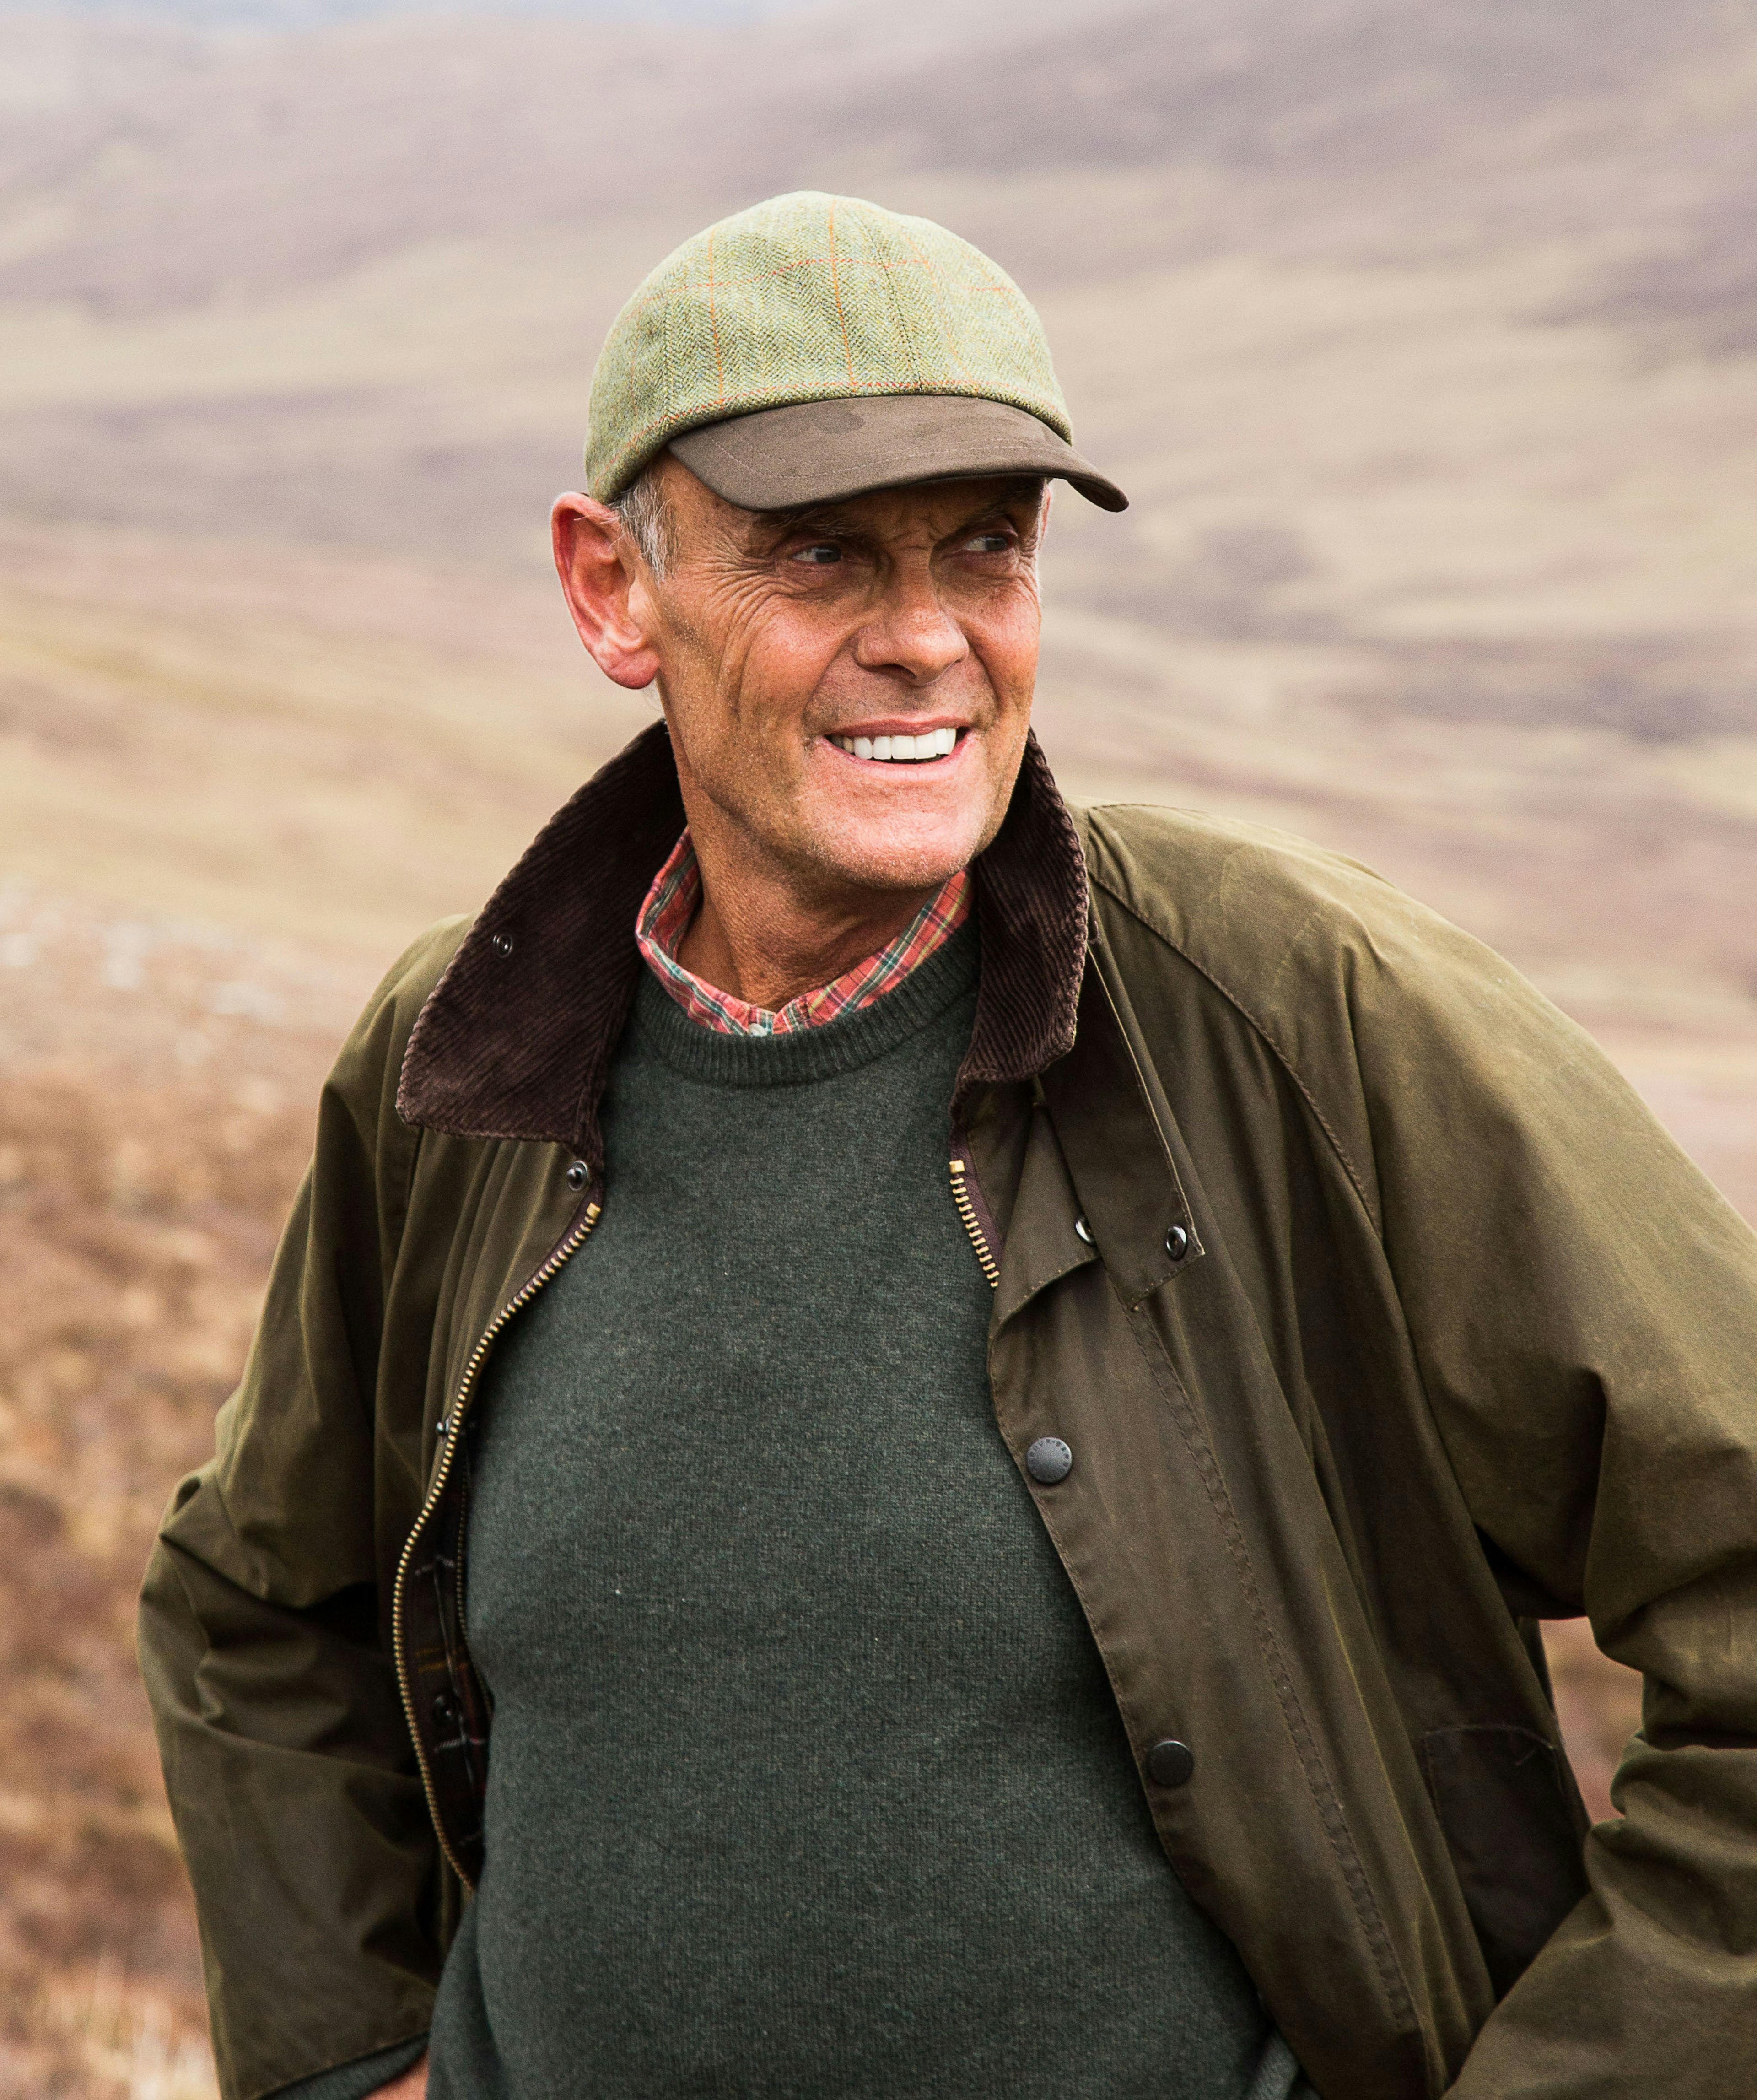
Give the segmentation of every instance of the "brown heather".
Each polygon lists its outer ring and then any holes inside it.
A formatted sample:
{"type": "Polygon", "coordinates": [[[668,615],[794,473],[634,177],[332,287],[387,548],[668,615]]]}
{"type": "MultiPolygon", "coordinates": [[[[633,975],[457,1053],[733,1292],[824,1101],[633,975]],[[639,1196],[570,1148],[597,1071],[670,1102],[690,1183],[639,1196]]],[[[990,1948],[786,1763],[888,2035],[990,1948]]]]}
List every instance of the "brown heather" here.
{"type": "Polygon", "coordinates": [[[132,1652],[133,1594],[168,1484],[209,1446],[213,1413],[236,1374],[258,1301],[263,1269],[306,1145],[308,1109],[276,1106],[261,1083],[232,1092],[192,1082],[142,1087],[68,1070],[11,1071],[0,1091],[0,1258],[8,1306],[0,1336],[0,1665],[7,1690],[0,1730],[0,2093],[196,2096],[207,2080],[195,1935],[132,1652]]]}

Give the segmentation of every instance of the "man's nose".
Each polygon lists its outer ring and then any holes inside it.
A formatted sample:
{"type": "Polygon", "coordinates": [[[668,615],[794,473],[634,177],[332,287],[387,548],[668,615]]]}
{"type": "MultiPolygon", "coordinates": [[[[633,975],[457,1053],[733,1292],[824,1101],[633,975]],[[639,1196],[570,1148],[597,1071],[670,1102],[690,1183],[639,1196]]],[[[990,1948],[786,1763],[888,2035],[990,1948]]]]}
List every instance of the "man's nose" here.
{"type": "Polygon", "coordinates": [[[948,613],[931,578],[900,580],[856,638],[855,659],[864,669],[903,673],[914,684],[929,684],[970,654],[969,642],[960,624],[948,613]]]}

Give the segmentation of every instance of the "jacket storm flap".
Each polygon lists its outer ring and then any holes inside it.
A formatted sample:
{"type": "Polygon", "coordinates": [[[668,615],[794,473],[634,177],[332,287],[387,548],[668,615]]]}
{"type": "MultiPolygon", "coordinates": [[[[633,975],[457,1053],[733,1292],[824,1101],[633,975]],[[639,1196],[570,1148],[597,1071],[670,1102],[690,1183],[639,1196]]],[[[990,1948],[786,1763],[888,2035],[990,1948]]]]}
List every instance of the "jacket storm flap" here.
{"type": "MultiPolygon", "coordinates": [[[[1637,2092],[1711,2100],[1757,2091],[1757,1243],[1586,1038],[1495,956],[1358,866],[1257,827],[1147,808],[1067,812],[1033,743],[1002,834],[975,866],[983,968],[976,1024],[948,1127],[948,1157],[997,1273],[989,1359],[998,1430],[1015,1457],[1051,1434],[1080,1454],[1062,1484],[1027,1482],[1099,1644],[1169,1860],[1236,1947],[1324,2100],[1595,2100],[1637,2092]],[[1645,1720],[1618,1773],[1618,1818],[1590,1832],[1557,1739],[1534,1620],[1587,1612],[1606,1651],[1646,1673],[1645,1720]],[[1147,1754],[1169,1736],[1195,1752],[1187,1784],[1156,1783],[1147,1754]]],[[[494,1336],[566,1259],[586,1259],[604,1185],[597,1105],[636,979],[636,909],[684,822],[667,739],[655,727],[578,793],[473,922],[434,929],[390,973],[339,1057],[243,1383],[219,1417],[216,1457],[176,1490],[146,1581],[140,1640],[175,1816],[198,1898],[222,2089],[245,2100],[423,2031],[459,1905],[478,1869],[491,1718],[464,1633],[464,1489],[473,1398],[494,1336]]]]}

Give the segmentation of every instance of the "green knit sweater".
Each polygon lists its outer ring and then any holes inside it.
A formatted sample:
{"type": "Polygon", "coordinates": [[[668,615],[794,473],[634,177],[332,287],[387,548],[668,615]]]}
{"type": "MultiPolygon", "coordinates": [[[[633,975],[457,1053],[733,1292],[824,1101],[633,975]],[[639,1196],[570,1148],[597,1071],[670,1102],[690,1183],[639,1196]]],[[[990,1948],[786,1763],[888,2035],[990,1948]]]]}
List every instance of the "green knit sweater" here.
{"type": "Polygon", "coordinates": [[[802,1034],[760,1040],[711,1033],[644,981],[608,1095],[606,1207],[594,1233],[500,1343],[482,1396],[469,1537],[469,1635],[495,1705],[484,1876],[444,1974],[433,2031],[433,2100],[911,2100],[941,2094],[964,2100],[1233,2100],[1288,2090],[1282,2050],[1234,1949],[1188,1900],[1156,1842],[1095,1645],[993,1419],[985,1365],[991,1296],[948,1185],[948,1103],[975,1011],[976,936],[969,928],[874,1006],[802,1034]]]}

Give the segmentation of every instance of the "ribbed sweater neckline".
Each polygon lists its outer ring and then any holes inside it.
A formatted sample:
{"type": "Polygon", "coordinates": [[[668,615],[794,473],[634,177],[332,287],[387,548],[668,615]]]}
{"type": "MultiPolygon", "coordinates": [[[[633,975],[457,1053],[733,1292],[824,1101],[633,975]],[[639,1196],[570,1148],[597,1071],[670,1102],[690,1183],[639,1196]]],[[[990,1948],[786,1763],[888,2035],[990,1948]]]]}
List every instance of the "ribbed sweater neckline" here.
{"type": "Polygon", "coordinates": [[[918,1034],[975,988],[980,970],[976,924],[973,919],[897,985],[870,1005],[797,1032],[768,1037],[725,1034],[693,1020],[647,970],[642,970],[630,1037],[679,1072],[704,1084],[735,1088],[811,1084],[853,1071],[887,1054],[918,1034]]]}

